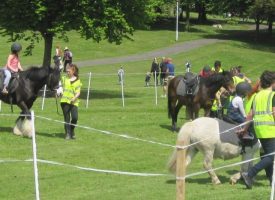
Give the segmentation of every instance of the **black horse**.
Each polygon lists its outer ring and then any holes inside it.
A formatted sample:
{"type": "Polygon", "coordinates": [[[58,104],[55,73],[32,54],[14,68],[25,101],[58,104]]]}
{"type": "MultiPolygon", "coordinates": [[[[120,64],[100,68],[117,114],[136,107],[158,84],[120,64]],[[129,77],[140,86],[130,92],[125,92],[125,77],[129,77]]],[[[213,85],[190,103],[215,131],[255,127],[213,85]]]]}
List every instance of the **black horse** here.
{"type": "Polygon", "coordinates": [[[168,117],[172,119],[172,130],[176,130],[177,117],[180,109],[183,105],[186,105],[186,113],[188,117],[192,119],[198,118],[200,108],[203,108],[205,112],[205,116],[209,116],[211,107],[212,107],[214,99],[215,99],[215,95],[220,88],[223,87],[228,90],[233,90],[234,86],[232,76],[230,72],[225,71],[222,73],[213,74],[206,78],[200,77],[198,81],[198,91],[194,94],[186,94],[182,96],[178,94],[177,89],[178,85],[183,78],[183,76],[177,76],[170,81],[168,87],[168,117]]]}
{"type": "MultiPolygon", "coordinates": [[[[53,68],[49,66],[37,67],[33,66],[28,69],[24,71],[19,72],[16,76],[11,79],[9,86],[9,94],[4,94],[0,93],[0,99],[7,104],[16,105],[22,110],[21,114],[26,115],[30,115],[30,110],[32,106],[38,95],[39,90],[46,84],[49,89],[52,90],[56,89],[58,86],[60,78],[60,70],[61,62],[58,57],[55,56],[53,57],[55,65],[53,68]]],[[[3,84],[4,73],[2,70],[0,73],[0,89],[2,92],[3,84]]]]}

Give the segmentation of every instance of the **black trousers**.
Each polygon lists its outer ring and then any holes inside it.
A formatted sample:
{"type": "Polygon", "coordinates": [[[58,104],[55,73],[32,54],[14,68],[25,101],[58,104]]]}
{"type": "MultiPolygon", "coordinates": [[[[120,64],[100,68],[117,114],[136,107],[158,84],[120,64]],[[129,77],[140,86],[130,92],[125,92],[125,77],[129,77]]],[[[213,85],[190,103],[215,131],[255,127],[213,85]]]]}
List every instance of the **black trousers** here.
{"type": "Polygon", "coordinates": [[[77,125],[78,117],[78,107],[74,105],[66,103],[61,103],[61,107],[63,112],[64,120],[65,123],[64,126],[66,134],[73,135],[74,135],[74,130],[76,123],[77,125]],[[71,124],[71,125],[69,124],[70,122],[71,124]]]}
{"type": "Polygon", "coordinates": [[[259,139],[262,146],[264,152],[260,155],[263,156],[260,161],[251,168],[248,172],[248,176],[252,178],[253,177],[259,172],[263,169],[265,169],[267,177],[269,178],[270,182],[272,181],[273,169],[273,163],[274,155],[268,155],[274,152],[275,152],[275,138],[261,138],[259,139]],[[266,156],[267,154],[268,156],[266,156]]]}

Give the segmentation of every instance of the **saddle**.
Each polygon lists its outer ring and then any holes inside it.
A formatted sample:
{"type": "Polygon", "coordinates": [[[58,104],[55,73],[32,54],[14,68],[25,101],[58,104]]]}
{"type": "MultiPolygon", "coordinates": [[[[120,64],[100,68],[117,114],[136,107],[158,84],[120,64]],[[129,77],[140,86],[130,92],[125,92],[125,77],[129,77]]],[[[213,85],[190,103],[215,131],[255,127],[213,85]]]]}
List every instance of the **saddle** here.
{"type": "MultiPolygon", "coordinates": [[[[244,148],[247,146],[252,146],[257,142],[257,138],[256,140],[255,135],[255,131],[253,127],[253,124],[250,124],[248,130],[249,134],[253,136],[254,136],[254,138],[253,139],[249,139],[238,136],[239,140],[239,144],[242,148],[242,152],[244,152],[244,148]]],[[[224,115],[221,121],[220,119],[219,122],[220,128],[225,126],[225,122],[227,125],[228,123],[227,128],[229,128],[231,124],[232,128],[239,125],[240,124],[234,121],[226,115],[224,115]],[[223,124],[222,122],[223,120],[223,124]]],[[[231,134],[237,135],[236,131],[238,130],[234,129],[233,129],[231,134]]],[[[228,139],[223,138],[223,140],[229,140],[228,139]]],[[[224,142],[226,141],[222,141],[224,142]]]]}
{"type": "Polygon", "coordinates": [[[198,75],[191,72],[187,72],[181,79],[177,87],[177,94],[181,96],[192,95],[190,96],[195,96],[198,91],[199,87],[199,79],[198,75]]]}
{"type": "MultiPolygon", "coordinates": [[[[9,84],[7,88],[10,94],[12,93],[18,88],[19,84],[19,74],[17,73],[13,73],[12,72],[11,77],[9,84]]],[[[4,70],[0,70],[0,91],[2,91],[4,87],[4,81],[5,75],[4,70]]]]}

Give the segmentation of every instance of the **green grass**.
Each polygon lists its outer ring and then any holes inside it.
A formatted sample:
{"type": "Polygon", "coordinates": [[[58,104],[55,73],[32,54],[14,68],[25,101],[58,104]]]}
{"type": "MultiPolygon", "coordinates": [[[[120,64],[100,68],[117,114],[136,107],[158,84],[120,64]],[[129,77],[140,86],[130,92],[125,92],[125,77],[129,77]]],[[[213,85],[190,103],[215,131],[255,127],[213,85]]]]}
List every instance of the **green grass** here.
{"type": "MultiPolygon", "coordinates": [[[[158,98],[159,105],[155,105],[154,87],[144,88],[144,77],[151,65],[151,60],[137,62],[122,63],[114,65],[104,65],[96,67],[85,67],[80,69],[81,79],[83,83],[82,100],[79,110],[79,125],[87,126],[96,129],[109,131],[116,134],[124,134],[141,139],[174,145],[176,140],[176,134],[170,131],[171,120],[167,118],[167,99],[158,98]],[[120,87],[117,83],[117,71],[120,64],[125,66],[126,75],[125,80],[125,108],[122,107],[120,87]],[[87,72],[92,72],[92,88],[88,110],[84,107],[88,80],[87,72]]],[[[145,173],[162,173],[167,174],[166,163],[173,149],[156,144],[152,144],[123,138],[116,135],[107,135],[95,130],[80,128],[76,129],[77,140],[65,142],[63,124],[36,118],[37,152],[39,159],[50,160],[67,164],[100,169],[145,173]]],[[[58,166],[39,163],[38,168],[41,199],[96,199],[111,200],[163,199],[168,200],[175,199],[176,191],[175,179],[169,176],[157,177],[140,177],[85,171],[67,166],[58,166]]],[[[256,80],[264,69],[274,70],[275,57],[272,45],[261,45],[241,40],[232,39],[221,43],[209,45],[186,53],[181,53],[174,55],[166,55],[172,57],[178,74],[185,70],[184,64],[187,60],[191,61],[193,66],[192,70],[197,72],[206,64],[212,65],[216,59],[220,59],[225,69],[235,65],[244,65],[243,72],[252,79],[256,80]]],[[[240,183],[234,186],[228,185],[229,177],[240,168],[236,167],[223,169],[217,172],[223,184],[218,186],[213,186],[207,174],[188,178],[186,186],[186,198],[194,200],[204,199],[209,200],[218,199],[268,199],[270,194],[270,187],[262,171],[257,177],[257,181],[252,190],[244,190],[245,186],[240,183]]],[[[172,31],[141,31],[135,36],[137,41],[145,41],[141,44],[125,43],[119,52],[116,46],[104,44],[99,45],[78,39],[75,45],[72,40],[67,46],[80,49],[74,51],[77,60],[104,57],[120,56],[126,54],[139,53],[174,44],[172,31]],[[100,45],[102,49],[100,55],[91,52],[92,48],[95,52],[100,45]],[[155,40],[163,37],[166,41],[155,40]],[[169,39],[164,36],[170,34],[169,39]]],[[[14,163],[0,163],[0,199],[35,199],[34,188],[33,166],[31,162],[18,162],[14,163]]],[[[0,158],[5,160],[16,159],[24,160],[32,157],[32,146],[30,139],[18,137],[11,134],[16,116],[0,116],[0,158]]],[[[38,98],[33,107],[36,115],[63,121],[63,117],[56,113],[55,100],[51,98],[46,98],[44,111],[40,110],[42,98],[38,98]]],[[[188,173],[202,171],[202,157],[200,153],[188,169],[188,173]]],[[[231,163],[238,162],[240,158],[228,161],[214,160],[215,167],[222,166],[231,163]]],[[[201,38],[209,34],[182,33],[190,37],[181,40],[201,38]]],[[[39,60],[41,52],[37,52],[37,57],[23,58],[25,63],[35,63],[39,60]]],[[[185,121],[185,109],[182,109],[179,115],[178,126],[182,125],[185,121]]],[[[10,113],[10,106],[3,103],[1,113],[10,113]]],[[[158,97],[162,94],[162,88],[158,87],[158,97]]],[[[15,107],[15,114],[19,113],[19,109],[15,107]]],[[[212,29],[205,27],[211,33],[212,29]]],[[[77,37],[73,32],[72,37],[77,37]]]]}

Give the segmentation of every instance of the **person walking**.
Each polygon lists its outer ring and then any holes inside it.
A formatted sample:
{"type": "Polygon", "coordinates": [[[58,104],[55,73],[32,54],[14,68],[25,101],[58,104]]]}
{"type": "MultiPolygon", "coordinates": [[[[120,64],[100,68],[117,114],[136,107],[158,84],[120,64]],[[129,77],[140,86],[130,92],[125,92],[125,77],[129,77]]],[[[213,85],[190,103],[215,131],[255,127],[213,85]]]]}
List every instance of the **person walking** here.
{"type": "Polygon", "coordinates": [[[150,71],[152,74],[154,78],[154,79],[155,82],[157,86],[158,84],[159,69],[159,64],[157,59],[156,56],[153,60],[151,67],[151,71],[150,71]]]}
{"type": "Polygon", "coordinates": [[[166,77],[167,68],[166,63],[167,65],[166,60],[166,58],[164,57],[162,57],[162,60],[160,64],[160,84],[163,85],[164,83],[165,75],[166,77]]]}
{"type": "MultiPolygon", "coordinates": [[[[247,121],[253,119],[254,123],[253,123],[256,135],[256,136],[260,141],[263,151],[261,160],[251,168],[249,170],[247,173],[243,173],[241,174],[247,189],[251,189],[253,184],[253,179],[260,171],[264,169],[266,170],[266,174],[271,184],[272,183],[273,167],[273,163],[275,148],[275,71],[264,71],[260,78],[260,83],[261,89],[255,96],[252,105],[252,110],[248,113],[247,121]]],[[[244,128],[244,132],[248,130],[248,125],[244,128]]]]}
{"type": "Polygon", "coordinates": [[[63,72],[66,72],[66,69],[67,65],[72,63],[72,59],[73,55],[71,51],[70,51],[68,47],[65,47],[64,50],[63,62],[64,64],[63,72]]]}
{"type": "Polygon", "coordinates": [[[62,97],[60,101],[65,123],[64,125],[65,131],[65,139],[75,139],[75,134],[74,130],[78,120],[78,114],[79,98],[82,84],[79,78],[79,72],[78,67],[74,64],[69,64],[66,70],[67,76],[63,76],[61,83],[62,81],[63,92],[62,97]]]}
{"type": "Polygon", "coordinates": [[[7,63],[4,69],[5,78],[4,81],[4,86],[2,92],[2,93],[6,95],[9,93],[8,88],[11,77],[15,75],[19,71],[23,71],[23,69],[21,66],[20,60],[19,58],[19,54],[22,49],[22,47],[20,43],[13,43],[11,46],[11,54],[8,56],[7,63]]]}
{"type": "Polygon", "coordinates": [[[121,66],[119,70],[118,71],[117,76],[118,74],[118,78],[119,84],[123,84],[122,83],[124,84],[124,70],[122,66],[121,66]]]}

